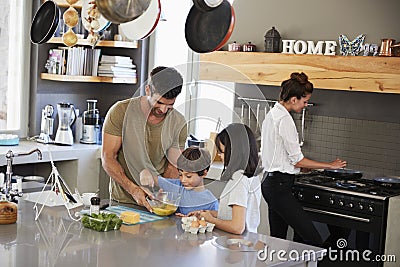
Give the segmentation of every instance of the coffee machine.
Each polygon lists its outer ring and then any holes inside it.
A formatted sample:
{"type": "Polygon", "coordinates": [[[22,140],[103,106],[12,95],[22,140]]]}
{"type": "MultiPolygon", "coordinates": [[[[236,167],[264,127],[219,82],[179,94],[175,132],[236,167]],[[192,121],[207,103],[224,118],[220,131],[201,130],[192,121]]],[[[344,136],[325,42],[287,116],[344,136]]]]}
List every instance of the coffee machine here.
{"type": "Polygon", "coordinates": [[[73,104],[67,103],[59,103],[58,102],[57,107],[59,122],[55,138],[55,142],[56,144],[65,145],[72,145],[74,141],[72,132],[71,128],[75,122],[76,120],[76,113],[73,104]]]}
{"type": "Polygon", "coordinates": [[[48,143],[54,143],[50,136],[53,135],[53,128],[54,120],[52,116],[53,116],[54,110],[53,106],[49,104],[45,106],[42,110],[41,117],[41,132],[39,136],[36,140],[38,142],[47,144],[48,143]]]}
{"type": "Polygon", "coordinates": [[[81,143],[90,144],[96,144],[98,140],[98,136],[100,133],[100,116],[99,111],[96,107],[97,100],[93,99],[89,100],[87,100],[87,110],[83,112],[82,119],[83,126],[82,129],[82,137],[80,141],[81,143]]]}

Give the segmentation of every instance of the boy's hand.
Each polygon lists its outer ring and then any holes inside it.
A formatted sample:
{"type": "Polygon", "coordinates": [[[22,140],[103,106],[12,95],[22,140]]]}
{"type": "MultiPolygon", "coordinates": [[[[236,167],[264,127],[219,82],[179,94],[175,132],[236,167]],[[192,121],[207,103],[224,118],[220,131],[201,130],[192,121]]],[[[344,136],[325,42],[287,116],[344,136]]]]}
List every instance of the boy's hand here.
{"type": "Polygon", "coordinates": [[[146,186],[154,187],[154,181],[153,176],[149,170],[147,169],[143,169],[140,173],[140,181],[141,185],[146,186]]]}

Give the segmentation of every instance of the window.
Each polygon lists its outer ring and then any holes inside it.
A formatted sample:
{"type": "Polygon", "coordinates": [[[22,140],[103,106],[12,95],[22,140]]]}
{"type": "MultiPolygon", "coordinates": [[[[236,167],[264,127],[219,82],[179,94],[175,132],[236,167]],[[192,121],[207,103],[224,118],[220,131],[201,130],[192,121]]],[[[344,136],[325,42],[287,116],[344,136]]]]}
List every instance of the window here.
{"type": "Polygon", "coordinates": [[[184,114],[189,124],[189,132],[202,139],[209,138],[210,132],[214,132],[218,118],[222,120],[223,127],[232,122],[232,116],[234,100],[233,83],[218,83],[207,81],[198,81],[199,59],[199,55],[191,50],[186,43],[185,34],[185,24],[188,13],[193,4],[192,1],[182,0],[161,0],[162,17],[166,20],[158,22],[156,30],[152,37],[150,51],[153,51],[153,66],[162,65],[176,67],[186,78],[186,84],[183,91],[177,99],[175,106],[180,112],[184,114]]]}
{"type": "Polygon", "coordinates": [[[0,57],[2,61],[6,63],[4,67],[0,69],[0,132],[17,134],[21,137],[27,136],[28,128],[29,81],[30,57],[30,44],[29,35],[32,5],[31,1],[20,0],[2,1],[2,14],[0,18],[0,57]]]}

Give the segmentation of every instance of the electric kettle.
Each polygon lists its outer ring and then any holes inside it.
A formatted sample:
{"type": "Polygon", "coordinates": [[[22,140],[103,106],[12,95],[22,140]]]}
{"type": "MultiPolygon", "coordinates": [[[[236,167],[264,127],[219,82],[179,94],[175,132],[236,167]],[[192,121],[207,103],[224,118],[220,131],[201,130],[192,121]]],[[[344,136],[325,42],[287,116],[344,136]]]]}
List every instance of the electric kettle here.
{"type": "Polygon", "coordinates": [[[76,113],[73,104],[67,103],[58,103],[57,106],[58,116],[59,122],[55,138],[55,142],[56,144],[65,145],[72,145],[74,141],[72,132],[71,128],[75,122],[76,120],[76,113]]]}

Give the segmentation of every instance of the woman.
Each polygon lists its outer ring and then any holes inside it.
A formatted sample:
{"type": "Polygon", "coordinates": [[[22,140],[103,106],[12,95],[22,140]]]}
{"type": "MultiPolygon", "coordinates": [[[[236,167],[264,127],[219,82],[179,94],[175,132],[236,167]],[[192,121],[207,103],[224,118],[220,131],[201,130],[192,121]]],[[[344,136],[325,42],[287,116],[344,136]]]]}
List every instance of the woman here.
{"type": "Polygon", "coordinates": [[[261,198],[261,184],[258,169],[259,160],[256,142],[254,135],[250,128],[243,124],[235,123],[229,125],[216,136],[215,144],[224,164],[224,169],[220,181],[228,181],[221,195],[218,212],[212,211],[198,211],[188,215],[195,215],[203,218],[207,221],[215,224],[215,227],[234,234],[241,234],[246,230],[250,232],[256,232],[260,221],[260,213],[259,209],[261,198]]]}
{"type": "Polygon", "coordinates": [[[321,238],[310,218],[301,207],[300,203],[296,200],[292,194],[291,189],[294,182],[295,174],[299,173],[301,169],[331,169],[342,168],[346,166],[346,162],[340,159],[337,159],[331,162],[318,162],[304,157],[302,153],[297,132],[294,121],[289,112],[293,112],[300,113],[307,105],[313,91],[313,84],[309,82],[306,74],[302,73],[292,73],[289,80],[282,81],[279,100],[266,116],[262,126],[261,152],[262,162],[265,171],[262,186],[262,194],[268,204],[270,229],[271,236],[285,239],[287,234],[288,224],[292,227],[297,235],[306,243],[320,246],[322,242],[321,238]]]}

